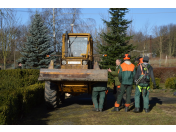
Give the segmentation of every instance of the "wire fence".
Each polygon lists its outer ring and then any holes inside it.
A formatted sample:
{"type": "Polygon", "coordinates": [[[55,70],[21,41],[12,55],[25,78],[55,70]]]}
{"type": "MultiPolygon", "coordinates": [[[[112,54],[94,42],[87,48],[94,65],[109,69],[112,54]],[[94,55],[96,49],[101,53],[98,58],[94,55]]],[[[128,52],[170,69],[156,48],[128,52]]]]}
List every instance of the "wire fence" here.
{"type": "Polygon", "coordinates": [[[157,58],[155,59],[153,58],[149,60],[149,63],[154,67],[176,67],[176,58],[168,59],[161,59],[157,58]]]}
{"type": "MultiPolygon", "coordinates": [[[[168,59],[151,58],[149,61],[149,64],[153,65],[151,66],[155,68],[156,67],[176,67],[176,58],[168,59]]],[[[6,64],[6,69],[14,69],[18,66],[17,63],[15,67],[14,64],[6,64]]],[[[55,66],[56,67],[60,67],[61,61],[61,57],[59,57],[56,59],[55,66]]],[[[95,56],[94,59],[94,61],[98,61],[97,62],[101,61],[100,57],[99,56],[95,56]]],[[[0,63],[1,70],[2,69],[4,69],[4,64],[0,63]]]]}

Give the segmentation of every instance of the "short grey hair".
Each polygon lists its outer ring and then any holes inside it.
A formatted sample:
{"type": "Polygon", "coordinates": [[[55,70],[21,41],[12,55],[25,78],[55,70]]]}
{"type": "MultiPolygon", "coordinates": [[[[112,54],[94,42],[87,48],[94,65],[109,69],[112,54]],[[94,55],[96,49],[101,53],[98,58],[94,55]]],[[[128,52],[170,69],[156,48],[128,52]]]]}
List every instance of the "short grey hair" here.
{"type": "Polygon", "coordinates": [[[115,59],[118,60],[121,64],[121,59],[115,59]]]}

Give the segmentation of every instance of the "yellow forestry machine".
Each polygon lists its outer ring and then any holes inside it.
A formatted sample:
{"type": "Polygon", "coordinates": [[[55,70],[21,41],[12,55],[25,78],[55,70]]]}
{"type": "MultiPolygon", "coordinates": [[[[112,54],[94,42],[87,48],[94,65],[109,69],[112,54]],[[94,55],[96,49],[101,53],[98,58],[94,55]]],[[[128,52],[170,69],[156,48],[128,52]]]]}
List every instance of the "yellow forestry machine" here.
{"type": "Polygon", "coordinates": [[[45,100],[46,102],[48,107],[52,108],[56,108],[59,104],[59,102],[64,102],[65,97],[65,93],[69,93],[72,95],[78,95],[83,93],[87,93],[91,94],[92,92],[92,87],[94,84],[101,83],[107,83],[108,79],[108,71],[104,69],[100,69],[99,66],[97,62],[93,63],[93,41],[91,35],[88,33],[67,33],[66,31],[66,33],[62,35],[62,52],[61,65],[61,69],[54,69],[54,62],[52,59],[49,65],[48,69],[40,69],[40,74],[38,80],[41,81],[45,81],[45,100]]]}

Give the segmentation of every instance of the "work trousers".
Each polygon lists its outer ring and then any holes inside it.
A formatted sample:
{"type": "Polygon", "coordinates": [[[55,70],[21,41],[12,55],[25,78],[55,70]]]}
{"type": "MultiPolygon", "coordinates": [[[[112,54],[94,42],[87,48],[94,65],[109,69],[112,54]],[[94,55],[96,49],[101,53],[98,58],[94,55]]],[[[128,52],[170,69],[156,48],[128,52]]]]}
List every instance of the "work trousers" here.
{"type": "Polygon", "coordinates": [[[115,107],[119,107],[122,99],[125,92],[126,90],[126,101],[125,106],[128,107],[129,107],[129,106],[131,102],[131,95],[132,85],[125,85],[121,84],[120,90],[120,94],[118,96],[117,101],[117,105],[116,103],[115,107]]]}
{"type": "MultiPolygon", "coordinates": [[[[149,92],[147,89],[147,94],[145,96],[145,92],[146,88],[143,87],[148,87],[149,85],[150,84],[146,84],[140,83],[139,86],[143,88],[141,89],[143,94],[143,107],[146,109],[150,108],[149,107],[149,92]]],[[[137,84],[135,92],[135,106],[136,108],[140,108],[140,93],[141,95],[139,88],[137,84]]]]}
{"type": "MultiPolygon", "coordinates": [[[[114,86],[114,91],[113,92],[115,99],[115,105],[117,102],[118,97],[120,94],[121,90],[120,89],[120,85],[116,86],[114,86]]],[[[125,100],[122,96],[122,100],[121,101],[120,106],[125,104],[125,100]]]]}
{"type": "Polygon", "coordinates": [[[107,91],[92,91],[92,100],[95,108],[103,109],[103,106],[105,98],[105,92],[107,91]],[[97,98],[98,96],[99,94],[99,104],[97,98]]]}

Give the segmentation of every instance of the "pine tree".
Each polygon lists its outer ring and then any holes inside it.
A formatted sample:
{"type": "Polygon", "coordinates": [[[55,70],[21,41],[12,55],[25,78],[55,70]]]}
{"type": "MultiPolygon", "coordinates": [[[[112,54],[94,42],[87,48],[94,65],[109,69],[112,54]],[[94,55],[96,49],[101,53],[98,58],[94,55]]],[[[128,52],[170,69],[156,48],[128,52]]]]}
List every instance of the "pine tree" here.
{"type": "Polygon", "coordinates": [[[30,36],[27,36],[27,42],[26,42],[22,52],[20,53],[24,56],[20,58],[21,63],[22,63],[24,68],[44,68],[48,67],[49,64],[51,60],[55,60],[56,57],[54,56],[50,57],[46,57],[46,55],[53,55],[56,53],[51,50],[51,39],[48,34],[47,36],[48,31],[46,27],[43,23],[42,19],[40,15],[36,13],[32,21],[32,23],[29,29],[30,36]]]}
{"type": "MultiPolygon", "coordinates": [[[[132,44],[128,44],[129,40],[133,37],[131,36],[127,36],[126,33],[128,26],[132,21],[129,21],[123,18],[128,11],[128,9],[124,8],[111,8],[110,7],[109,12],[111,16],[111,20],[109,22],[105,20],[103,20],[106,25],[108,30],[107,33],[101,33],[100,36],[105,42],[105,44],[104,45],[100,43],[98,45],[99,50],[99,54],[107,54],[107,57],[101,57],[100,66],[104,69],[112,68],[111,69],[111,70],[115,70],[116,65],[115,63],[116,59],[120,59],[123,60],[123,55],[128,53],[134,49],[134,47],[132,44]]],[[[111,78],[112,78],[111,74],[110,77],[111,78]]]]}

